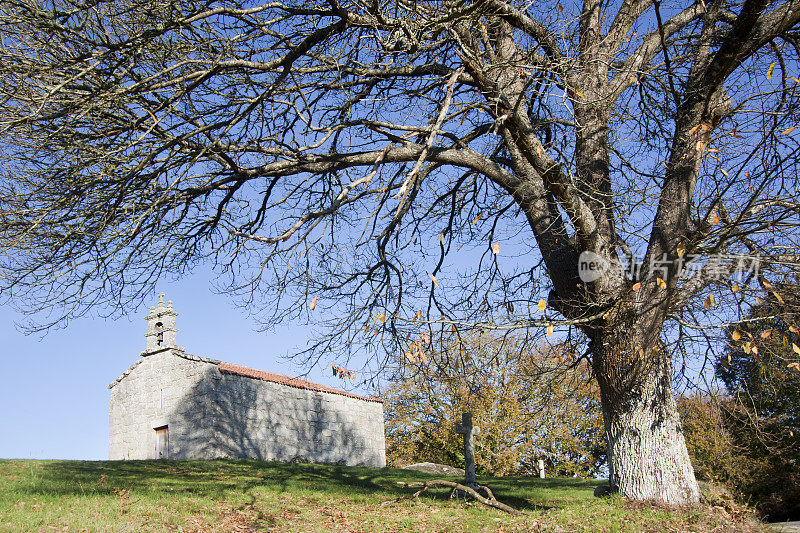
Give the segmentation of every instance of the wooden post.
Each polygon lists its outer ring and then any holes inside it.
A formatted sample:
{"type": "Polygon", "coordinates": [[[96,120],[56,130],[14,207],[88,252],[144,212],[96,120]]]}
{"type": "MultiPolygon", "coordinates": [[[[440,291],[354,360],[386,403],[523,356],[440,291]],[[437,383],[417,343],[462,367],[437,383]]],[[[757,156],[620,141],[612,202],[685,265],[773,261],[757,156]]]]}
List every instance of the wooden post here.
{"type": "Polygon", "coordinates": [[[479,432],[479,427],[473,426],[472,421],[472,413],[464,412],[462,415],[462,423],[456,425],[456,432],[463,435],[464,448],[465,474],[465,485],[473,489],[477,487],[477,483],[475,469],[473,435],[479,432]]]}

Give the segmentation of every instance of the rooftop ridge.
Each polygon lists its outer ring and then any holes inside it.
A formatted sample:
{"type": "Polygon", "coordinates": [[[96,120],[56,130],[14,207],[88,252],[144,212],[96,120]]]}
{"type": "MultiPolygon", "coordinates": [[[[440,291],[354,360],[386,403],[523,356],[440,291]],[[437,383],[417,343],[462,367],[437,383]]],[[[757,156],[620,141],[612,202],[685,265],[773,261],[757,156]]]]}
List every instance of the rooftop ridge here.
{"type": "Polygon", "coordinates": [[[380,398],[362,396],[298,378],[283,375],[251,368],[210,358],[202,357],[187,353],[180,348],[165,347],[157,350],[142,353],[138,359],[118,378],[107,386],[111,389],[126,377],[148,356],[167,351],[178,357],[188,360],[202,362],[217,366],[220,372],[274,383],[295,388],[338,395],[375,403],[384,403],[380,398]]]}
{"type": "Polygon", "coordinates": [[[339,395],[370,402],[383,403],[379,398],[362,396],[316,383],[301,379],[255,369],[243,366],[225,362],[220,362],[217,366],[221,372],[275,383],[296,388],[339,395]]]}

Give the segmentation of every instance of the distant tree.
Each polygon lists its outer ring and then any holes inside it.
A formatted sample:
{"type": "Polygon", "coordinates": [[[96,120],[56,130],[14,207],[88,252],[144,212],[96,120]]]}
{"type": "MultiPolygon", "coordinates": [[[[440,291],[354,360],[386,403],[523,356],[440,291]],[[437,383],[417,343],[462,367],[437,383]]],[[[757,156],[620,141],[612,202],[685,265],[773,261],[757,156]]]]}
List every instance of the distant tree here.
{"type": "Polygon", "coordinates": [[[512,339],[476,334],[447,344],[437,353],[426,354],[423,361],[411,351],[384,396],[386,420],[388,462],[396,466],[425,461],[463,466],[463,438],[453,430],[463,411],[471,411],[480,430],[476,438],[476,464],[478,471],[492,475],[532,475],[538,472],[538,459],[543,459],[550,474],[592,477],[605,463],[604,427],[599,406],[599,392],[591,378],[590,369],[566,346],[543,347],[534,351],[521,350],[522,345],[512,339]],[[565,369],[564,362],[575,365],[565,369]]]}
{"type": "Polygon", "coordinates": [[[674,369],[686,376],[715,344],[710,335],[737,313],[741,294],[761,289],[748,282],[733,294],[731,274],[745,269],[733,255],[757,256],[762,275],[799,268],[800,255],[797,178],[800,173],[797,124],[800,0],[711,0],[667,4],[652,0],[367,2],[362,0],[239,2],[113,0],[6,0],[0,8],[0,292],[21,309],[43,311],[41,328],[95,308],[109,313],[137,305],[163,276],[181,276],[204,260],[217,266],[228,286],[265,324],[307,317],[311,309],[325,330],[299,359],[310,364],[332,358],[349,370],[357,364],[373,375],[393,352],[406,350],[407,336],[493,328],[520,329],[532,348],[550,325],[581,344],[599,385],[605,422],[611,483],[625,496],[680,504],[697,502],[699,495],[679,423],[673,388],[674,369]],[[637,255],[642,266],[625,275],[612,266],[637,255]]]}
{"type": "Polygon", "coordinates": [[[800,519],[800,286],[795,278],[770,287],[769,295],[753,308],[745,320],[730,327],[731,341],[725,354],[717,360],[716,373],[725,385],[730,398],[721,402],[726,429],[735,450],[748,475],[738,481],[737,488],[766,516],[773,520],[800,519]]]}
{"type": "Polygon", "coordinates": [[[749,473],[749,466],[736,445],[726,424],[725,412],[720,407],[718,402],[731,401],[725,396],[698,395],[678,397],[678,406],[688,450],[697,478],[702,480],[723,483],[735,490],[740,488],[742,481],[749,473]]]}

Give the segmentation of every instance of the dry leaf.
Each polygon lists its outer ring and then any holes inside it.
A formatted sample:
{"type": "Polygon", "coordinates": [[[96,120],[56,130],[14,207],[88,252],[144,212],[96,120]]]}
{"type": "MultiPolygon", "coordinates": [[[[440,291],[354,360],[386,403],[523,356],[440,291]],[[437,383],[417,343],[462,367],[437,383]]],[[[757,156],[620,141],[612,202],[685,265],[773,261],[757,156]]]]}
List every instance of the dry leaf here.
{"type": "Polygon", "coordinates": [[[656,282],[657,280],[657,286],[662,289],[668,288],[666,283],[662,278],[658,277],[657,276],[656,282]]]}
{"type": "Polygon", "coordinates": [[[796,128],[797,127],[793,126],[789,128],[782,132],[785,135],[787,135],[793,132],[796,128]]]}
{"type": "Polygon", "coordinates": [[[637,282],[632,286],[632,290],[635,292],[639,290],[641,287],[641,282],[637,282]]]}
{"type": "Polygon", "coordinates": [[[444,244],[444,234],[442,233],[440,233],[438,237],[439,242],[443,244],[444,244]]]}
{"type": "Polygon", "coordinates": [[[733,292],[737,292],[739,289],[739,285],[737,284],[733,284],[732,288],[731,286],[731,291],[733,292]]]}
{"type": "Polygon", "coordinates": [[[312,300],[309,305],[309,310],[312,311],[315,309],[317,302],[317,297],[315,296],[312,300]]]}
{"type": "Polygon", "coordinates": [[[763,287],[767,289],[773,289],[773,285],[767,281],[765,279],[762,283],[763,287]]]}
{"type": "Polygon", "coordinates": [[[418,310],[418,311],[414,317],[413,321],[414,320],[415,321],[420,319],[422,315],[422,311],[420,310],[418,310]]]}
{"type": "Polygon", "coordinates": [[[793,333],[798,333],[798,331],[800,331],[796,326],[793,325],[789,327],[789,331],[793,333]]]}
{"type": "Polygon", "coordinates": [[[709,294],[704,303],[703,306],[706,309],[712,309],[715,305],[715,299],[714,295],[710,294],[709,294]]]}
{"type": "Polygon", "coordinates": [[[679,243],[677,246],[676,250],[678,255],[678,257],[683,257],[683,256],[685,253],[685,246],[682,244],[684,243],[679,243]]]}
{"type": "Polygon", "coordinates": [[[546,302],[544,299],[540,299],[538,303],[538,310],[540,311],[544,311],[546,308],[546,302]]]}
{"type": "Polygon", "coordinates": [[[787,368],[793,368],[798,371],[800,372],[800,363],[796,362],[794,362],[787,365],[787,368]]]}
{"type": "Polygon", "coordinates": [[[700,128],[700,124],[697,124],[697,125],[690,129],[688,133],[690,134],[688,135],[692,135],[700,128]]]}
{"type": "Polygon", "coordinates": [[[438,288],[439,286],[438,280],[437,279],[433,274],[429,274],[429,276],[431,279],[433,283],[435,288],[438,288]]]}
{"type": "Polygon", "coordinates": [[[785,304],[785,303],[783,299],[777,292],[773,291],[772,292],[772,293],[775,297],[781,304],[785,304]]]}
{"type": "Polygon", "coordinates": [[[734,331],[731,336],[734,341],[738,341],[741,337],[741,333],[735,330],[734,331]]]}
{"type": "Polygon", "coordinates": [[[494,255],[497,255],[499,253],[500,247],[500,243],[498,242],[496,242],[493,247],[492,251],[494,255]]]}
{"type": "Polygon", "coordinates": [[[546,331],[547,331],[547,335],[548,337],[552,336],[554,329],[554,327],[552,323],[550,324],[549,324],[546,331]]]}
{"type": "Polygon", "coordinates": [[[720,221],[719,216],[716,214],[714,214],[714,215],[711,222],[714,226],[718,224],[720,221]]]}
{"type": "Polygon", "coordinates": [[[721,173],[726,177],[730,176],[729,175],[727,171],[723,169],[720,169],[721,173]]]}
{"type": "Polygon", "coordinates": [[[762,332],[760,336],[761,336],[762,339],[765,339],[770,337],[772,333],[772,329],[767,329],[762,332]]]}
{"type": "Polygon", "coordinates": [[[776,64],[774,61],[769,67],[766,76],[767,80],[771,79],[776,64]]]}
{"type": "Polygon", "coordinates": [[[701,140],[696,142],[696,150],[699,152],[703,152],[705,147],[705,143],[701,140]]]}
{"type": "Polygon", "coordinates": [[[794,343],[792,343],[792,349],[796,354],[800,355],[800,347],[798,347],[798,345],[794,343]]]}
{"type": "Polygon", "coordinates": [[[746,342],[743,347],[743,349],[746,354],[750,354],[752,350],[752,346],[750,342],[746,342]]]}
{"type": "Polygon", "coordinates": [[[386,319],[385,314],[386,313],[382,313],[379,315],[379,319],[382,325],[383,324],[384,324],[386,319]]]}
{"type": "Polygon", "coordinates": [[[472,220],[472,224],[474,224],[478,222],[481,218],[481,214],[479,214],[472,220]]]}

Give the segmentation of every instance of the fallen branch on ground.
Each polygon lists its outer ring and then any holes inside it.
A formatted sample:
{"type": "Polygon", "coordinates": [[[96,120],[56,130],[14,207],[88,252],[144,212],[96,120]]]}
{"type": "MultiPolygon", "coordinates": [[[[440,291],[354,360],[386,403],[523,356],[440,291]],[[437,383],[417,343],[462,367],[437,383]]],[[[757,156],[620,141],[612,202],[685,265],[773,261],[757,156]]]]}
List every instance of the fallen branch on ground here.
{"type": "Polygon", "coordinates": [[[470,487],[453,482],[444,480],[433,480],[424,482],[397,482],[404,488],[420,487],[420,489],[413,494],[400,497],[394,500],[390,500],[382,503],[382,507],[391,504],[407,499],[416,499],[422,493],[430,488],[443,486],[469,494],[473,498],[477,501],[487,506],[498,509],[513,515],[522,515],[523,513],[511,507],[496,500],[488,487],[480,486],[479,488],[486,491],[490,498],[484,497],[470,487]]]}

